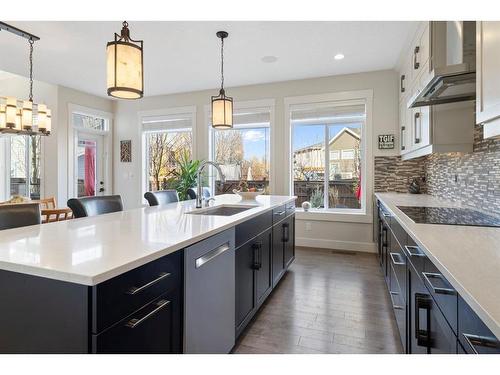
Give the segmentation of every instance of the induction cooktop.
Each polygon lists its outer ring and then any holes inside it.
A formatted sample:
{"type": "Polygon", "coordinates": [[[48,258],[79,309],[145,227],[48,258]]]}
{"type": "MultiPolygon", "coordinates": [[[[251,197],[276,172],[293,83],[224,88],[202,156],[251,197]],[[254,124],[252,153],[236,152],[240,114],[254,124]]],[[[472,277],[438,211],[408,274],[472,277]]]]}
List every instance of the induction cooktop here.
{"type": "Polygon", "coordinates": [[[440,207],[429,207],[397,206],[401,211],[416,223],[438,224],[455,225],[475,226],[494,227],[500,227],[500,218],[495,217],[472,209],[464,208],[440,207]]]}

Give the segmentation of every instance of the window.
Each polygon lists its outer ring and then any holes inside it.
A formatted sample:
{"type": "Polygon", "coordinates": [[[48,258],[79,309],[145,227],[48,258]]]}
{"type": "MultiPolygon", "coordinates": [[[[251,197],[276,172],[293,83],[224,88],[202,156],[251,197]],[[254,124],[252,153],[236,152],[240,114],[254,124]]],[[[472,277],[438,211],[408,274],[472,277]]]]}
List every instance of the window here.
{"type": "Polygon", "coordinates": [[[155,191],[175,188],[181,164],[186,161],[191,160],[193,143],[192,134],[192,124],[195,118],[195,113],[182,113],[169,115],[143,117],[142,121],[146,174],[145,189],[149,191],[155,191]]]}
{"type": "Polygon", "coordinates": [[[73,126],[77,128],[89,129],[94,130],[101,130],[103,131],[108,129],[107,119],[100,117],[93,116],[88,114],[78,113],[72,113],[73,120],[73,126]]]}
{"type": "Polygon", "coordinates": [[[22,136],[18,135],[9,137],[7,144],[10,156],[9,190],[9,198],[14,195],[19,195],[36,200],[40,199],[41,175],[40,171],[41,149],[41,136],[22,136]]]}
{"type": "Polygon", "coordinates": [[[309,201],[314,209],[362,209],[361,189],[362,141],[363,128],[366,116],[364,102],[357,101],[329,102],[290,105],[290,115],[292,138],[292,174],[293,194],[298,197],[296,204],[299,208],[304,201],[309,201]]]}
{"type": "Polygon", "coordinates": [[[230,193],[237,188],[241,181],[245,181],[249,188],[255,188],[269,190],[270,170],[270,128],[271,108],[235,109],[233,116],[233,128],[228,130],[211,130],[212,136],[211,159],[220,164],[226,179],[225,185],[221,186],[218,175],[212,183],[216,194],[230,193]]]}

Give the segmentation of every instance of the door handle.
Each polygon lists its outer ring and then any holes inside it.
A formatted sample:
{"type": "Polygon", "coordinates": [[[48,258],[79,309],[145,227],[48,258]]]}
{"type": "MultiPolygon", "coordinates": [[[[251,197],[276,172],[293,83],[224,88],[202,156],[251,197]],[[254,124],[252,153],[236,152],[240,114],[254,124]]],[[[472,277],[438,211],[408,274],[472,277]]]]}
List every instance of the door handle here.
{"type": "Polygon", "coordinates": [[[197,269],[214,259],[218,256],[230,249],[229,243],[226,243],[208,252],[204,255],[200,257],[195,260],[195,268],[197,269]]]}
{"type": "Polygon", "coordinates": [[[405,76],[404,74],[400,76],[400,90],[403,94],[405,92],[405,88],[403,84],[405,80],[405,76]]]}
{"type": "Polygon", "coordinates": [[[420,112],[415,112],[414,117],[415,138],[415,144],[420,143],[421,129],[420,112]],[[418,127],[419,131],[417,133],[417,122],[419,126],[418,127]],[[418,137],[417,135],[418,133],[418,137]]]}
{"type": "Polygon", "coordinates": [[[145,284],[140,287],[134,287],[130,288],[127,292],[127,294],[134,295],[139,293],[153,285],[166,278],[170,276],[171,274],[166,272],[162,272],[158,277],[151,281],[145,284]]]}
{"type": "Polygon", "coordinates": [[[102,186],[100,189],[99,187],[99,192],[104,192],[105,190],[102,186]]]}
{"type": "Polygon", "coordinates": [[[401,260],[402,256],[398,253],[392,253],[391,251],[390,256],[392,261],[394,265],[398,265],[398,266],[402,265],[406,265],[407,264],[403,261],[405,260],[401,260]],[[399,257],[401,259],[398,261],[395,260],[395,256],[399,257]]]}
{"type": "Polygon", "coordinates": [[[428,295],[416,293],[415,296],[415,337],[417,340],[417,345],[422,346],[429,348],[430,346],[430,315],[431,301],[428,295]],[[426,328],[421,330],[420,326],[420,309],[426,310],[426,328]]]}
{"type": "Polygon", "coordinates": [[[429,284],[432,289],[434,293],[439,294],[455,295],[457,294],[456,290],[452,288],[448,288],[438,287],[433,285],[431,279],[439,279],[447,282],[443,275],[439,273],[436,273],[422,272],[422,274],[426,282],[429,284]]]}
{"type": "Polygon", "coordinates": [[[261,255],[262,241],[261,243],[260,241],[253,244],[252,243],[253,256],[253,260],[252,269],[257,270],[259,270],[262,266],[261,255]]]}
{"type": "Polygon", "coordinates": [[[414,65],[414,70],[415,70],[419,69],[420,65],[420,64],[417,60],[417,56],[419,52],[420,48],[421,47],[417,46],[414,49],[414,54],[413,52],[414,58],[414,62],[413,67],[414,65]]]}
{"type": "Polygon", "coordinates": [[[161,300],[156,303],[157,307],[153,310],[141,318],[140,319],[136,319],[136,318],[132,319],[125,324],[126,327],[131,328],[135,328],[142,323],[157,313],[165,307],[171,302],[167,300],[161,300]]]}
{"type": "Polygon", "coordinates": [[[289,240],[289,225],[288,223],[284,223],[282,226],[283,230],[282,238],[282,242],[288,242],[289,240]]]}
{"type": "Polygon", "coordinates": [[[466,333],[462,333],[463,337],[472,350],[475,355],[480,353],[476,350],[476,346],[481,347],[491,348],[495,349],[500,347],[500,341],[495,338],[491,337],[480,336],[466,333]]]}
{"type": "Polygon", "coordinates": [[[405,128],[403,125],[401,128],[401,150],[405,150],[404,137],[405,128]]]}

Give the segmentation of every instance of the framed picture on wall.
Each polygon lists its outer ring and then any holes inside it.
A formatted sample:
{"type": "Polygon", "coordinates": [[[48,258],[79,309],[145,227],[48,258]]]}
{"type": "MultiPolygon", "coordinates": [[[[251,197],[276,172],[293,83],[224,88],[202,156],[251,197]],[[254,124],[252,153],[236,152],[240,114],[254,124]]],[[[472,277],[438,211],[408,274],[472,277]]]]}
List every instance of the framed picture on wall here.
{"type": "Polygon", "coordinates": [[[124,140],[120,141],[120,161],[123,162],[131,162],[131,140],[124,140]]]}

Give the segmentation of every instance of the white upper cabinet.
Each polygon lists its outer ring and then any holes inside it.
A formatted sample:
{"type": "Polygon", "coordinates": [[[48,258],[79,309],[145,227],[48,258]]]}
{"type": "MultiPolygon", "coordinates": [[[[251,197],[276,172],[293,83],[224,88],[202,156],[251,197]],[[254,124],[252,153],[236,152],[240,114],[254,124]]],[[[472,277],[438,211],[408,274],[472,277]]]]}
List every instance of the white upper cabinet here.
{"type": "Polygon", "coordinates": [[[477,94],[476,103],[476,123],[480,123],[484,125],[484,138],[500,135],[500,22],[496,21],[483,21],[477,22],[476,33],[476,63],[477,71],[476,90],[477,94]]]}
{"type": "MultiPolygon", "coordinates": [[[[423,89],[431,78],[431,72],[435,65],[443,65],[443,54],[433,56],[433,48],[443,48],[443,32],[446,28],[446,23],[421,22],[412,40],[402,54],[399,72],[399,120],[400,154],[404,160],[440,152],[472,152],[474,120],[473,102],[462,102],[412,108],[408,108],[408,101],[423,89]]],[[[500,84],[496,87],[500,95],[500,84]]]]}

